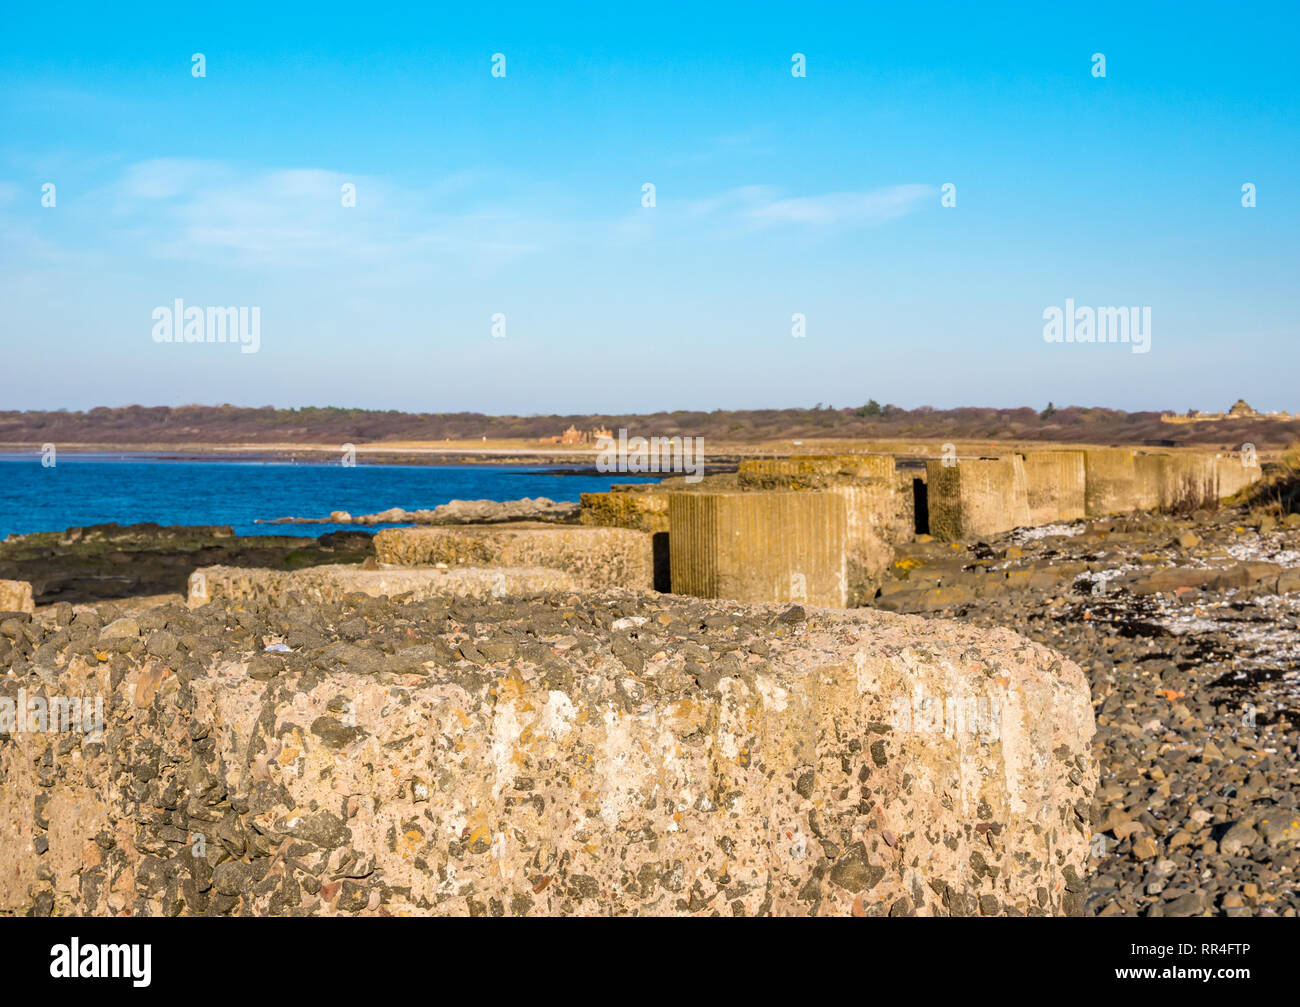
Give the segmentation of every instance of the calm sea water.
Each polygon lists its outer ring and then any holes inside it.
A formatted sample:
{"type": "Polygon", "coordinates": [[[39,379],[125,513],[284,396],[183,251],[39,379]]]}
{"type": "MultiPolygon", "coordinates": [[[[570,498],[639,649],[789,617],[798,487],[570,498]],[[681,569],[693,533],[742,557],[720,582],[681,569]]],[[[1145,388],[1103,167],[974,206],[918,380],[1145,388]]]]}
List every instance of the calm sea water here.
{"type": "Polygon", "coordinates": [[[38,455],[0,455],[0,539],[9,534],[56,530],[99,523],[219,524],[232,526],[238,535],[318,535],[350,526],[372,530],[381,526],[259,524],[255,522],[285,516],[322,517],[337,509],[359,516],[399,506],[407,510],[431,508],[454,499],[510,500],[529,496],[576,501],[580,493],[605,491],[615,482],[653,481],[625,475],[555,475],[556,469],[483,465],[439,466],[398,466],[255,462],[215,462],[63,453],[54,467],[43,468],[38,455]]]}

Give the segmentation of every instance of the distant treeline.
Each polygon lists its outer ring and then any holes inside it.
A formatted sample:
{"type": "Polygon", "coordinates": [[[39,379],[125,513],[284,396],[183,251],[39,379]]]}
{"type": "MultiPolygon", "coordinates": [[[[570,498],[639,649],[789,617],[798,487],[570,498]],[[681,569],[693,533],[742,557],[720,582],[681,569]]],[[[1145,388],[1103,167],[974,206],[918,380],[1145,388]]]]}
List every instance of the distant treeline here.
{"type": "Polygon", "coordinates": [[[724,411],[681,411],[634,415],[491,416],[475,413],[418,413],[326,407],[289,409],[212,406],[95,408],[87,411],[0,411],[0,443],[139,445],[257,443],[285,442],[328,445],[393,441],[535,440],[558,435],[571,425],[581,431],[627,428],[631,434],[700,436],[720,442],[750,442],[810,438],[934,438],[1151,444],[1196,443],[1236,447],[1248,441],[1260,448],[1279,447],[1300,438],[1300,423],[1250,419],[1189,424],[1163,424],[1157,411],[1130,412],[1085,407],[996,409],[971,407],[945,410],[924,407],[908,410],[872,402],[863,407],[724,411]]]}

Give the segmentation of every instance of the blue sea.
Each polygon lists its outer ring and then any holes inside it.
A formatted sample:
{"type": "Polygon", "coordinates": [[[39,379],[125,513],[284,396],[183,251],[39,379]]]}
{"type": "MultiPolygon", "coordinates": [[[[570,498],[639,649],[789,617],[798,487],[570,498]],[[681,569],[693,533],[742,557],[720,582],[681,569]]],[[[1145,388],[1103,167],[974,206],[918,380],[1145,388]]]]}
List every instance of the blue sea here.
{"type": "Polygon", "coordinates": [[[623,474],[562,474],[563,468],[484,465],[343,465],[270,461],[199,461],[125,455],[73,454],[61,453],[54,467],[42,467],[39,455],[0,455],[0,537],[111,522],[126,524],[151,521],[166,525],[230,525],[238,535],[295,535],[311,537],[346,528],[376,529],[384,525],[278,524],[256,523],[286,516],[323,518],[336,509],[360,516],[396,507],[412,510],[433,507],[456,499],[501,501],[533,496],[575,502],[583,492],[603,492],[613,483],[656,481],[623,474]]]}

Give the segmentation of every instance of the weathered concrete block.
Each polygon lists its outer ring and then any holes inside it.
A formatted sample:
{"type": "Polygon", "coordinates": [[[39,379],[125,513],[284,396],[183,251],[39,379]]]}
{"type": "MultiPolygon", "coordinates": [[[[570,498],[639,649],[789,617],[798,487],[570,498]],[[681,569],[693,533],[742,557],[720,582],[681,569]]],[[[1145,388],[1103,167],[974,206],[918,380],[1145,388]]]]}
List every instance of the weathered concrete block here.
{"type": "Polygon", "coordinates": [[[930,534],[944,542],[995,535],[1031,524],[1025,468],[1020,455],[999,458],[964,459],[950,466],[938,461],[928,461],[928,503],[930,534]]]}
{"type": "MultiPolygon", "coordinates": [[[[737,472],[721,472],[712,474],[707,474],[697,481],[689,481],[685,475],[671,475],[648,487],[648,491],[657,493],[678,492],[710,492],[734,490],[739,488],[737,472]]],[[[634,484],[620,484],[629,486],[634,484]]]]}
{"type": "Polygon", "coordinates": [[[926,469],[923,467],[899,469],[895,475],[894,513],[892,524],[893,534],[889,541],[896,543],[910,543],[919,529],[928,534],[928,514],[925,510],[926,491],[925,487],[926,469]],[[918,512],[917,501],[918,491],[921,498],[921,514],[925,521],[923,529],[918,526],[918,512]]]}
{"type": "Polygon", "coordinates": [[[1085,450],[1085,508],[1087,517],[1102,517],[1134,510],[1136,505],[1135,490],[1136,475],[1133,450],[1120,448],[1106,448],[1085,450]]]}
{"type": "Polygon", "coordinates": [[[401,566],[432,566],[438,564],[479,567],[553,568],[567,571],[578,585],[588,588],[619,587],[649,590],[654,587],[654,564],[652,540],[649,533],[623,528],[505,525],[383,529],[374,536],[377,562],[401,566]]]}
{"type": "Polygon", "coordinates": [[[742,489],[818,489],[848,481],[861,483],[878,482],[892,488],[896,475],[894,458],[890,455],[803,455],[779,458],[742,459],[738,465],[739,482],[742,489]]]}
{"type": "Polygon", "coordinates": [[[824,491],[840,496],[844,500],[846,521],[845,540],[846,605],[856,607],[869,603],[875,597],[893,560],[895,550],[882,534],[880,518],[881,493],[877,486],[842,485],[830,487],[824,491]]]}
{"type": "Polygon", "coordinates": [[[847,525],[846,548],[847,604],[854,607],[867,603],[874,597],[893,558],[892,543],[910,540],[913,534],[914,516],[907,507],[900,505],[899,478],[892,455],[810,455],[770,459],[744,459],[739,464],[739,483],[742,489],[762,491],[779,490],[811,490],[836,493],[845,500],[847,525]]]}
{"type": "Polygon", "coordinates": [[[31,582],[24,581],[0,579],[0,612],[14,612],[35,613],[34,600],[31,582]]]}
{"type": "Polygon", "coordinates": [[[808,455],[782,458],[744,459],[738,463],[738,480],[740,488],[748,490],[811,490],[852,486],[860,491],[853,496],[853,505],[857,507],[863,526],[888,542],[910,541],[914,531],[909,504],[899,504],[900,480],[892,455],[808,455]]]}
{"type": "Polygon", "coordinates": [[[1168,456],[1159,454],[1135,454],[1134,459],[1134,472],[1133,509],[1148,511],[1160,509],[1161,487],[1163,475],[1163,459],[1168,456]]]}
{"type": "Polygon", "coordinates": [[[1223,499],[1234,496],[1242,490],[1260,480],[1262,476],[1262,470],[1254,456],[1241,453],[1224,453],[1216,457],[1219,496],[1223,499]]]}
{"type": "Polygon", "coordinates": [[[1164,475],[1162,482],[1160,503],[1161,509],[1172,511],[1190,511],[1207,507],[1216,507],[1220,498],[1218,478],[1219,469],[1217,458],[1212,454],[1196,452],[1170,455],[1163,465],[1164,475]]]}
{"type": "Polygon", "coordinates": [[[213,601],[263,600],[275,604],[286,604],[293,595],[310,602],[332,602],[354,593],[375,597],[406,597],[414,601],[448,597],[484,598],[505,596],[524,597],[577,589],[580,585],[567,571],[551,568],[493,568],[454,567],[446,569],[408,567],[367,570],[358,566],[329,564],[291,571],[221,566],[202,567],[191,574],[188,584],[188,605],[197,606],[213,601]]]}
{"type": "Polygon", "coordinates": [[[1023,455],[1030,523],[1035,526],[1080,520],[1085,517],[1085,501],[1086,487],[1084,457],[1082,451],[1032,451],[1023,455]]]}
{"type": "Polygon", "coordinates": [[[1136,509],[1157,509],[1166,511],[1189,512],[1197,509],[1216,506],[1221,495],[1219,485],[1220,462],[1213,454],[1198,452],[1182,452],[1175,454],[1159,454],[1137,455],[1135,459],[1135,488],[1134,497],[1136,509]]]}
{"type": "MultiPolygon", "coordinates": [[[[1089,816],[1097,783],[1089,689],[1077,665],[1013,633],[883,613],[810,611],[807,621],[773,632],[778,609],[618,595],[563,610],[484,604],[457,617],[474,626],[474,645],[443,616],[413,624],[410,607],[365,612],[375,630],[402,616],[416,649],[436,658],[358,672],[341,656],[289,664],[268,680],[264,659],[229,654],[180,676],[161,661],[87,664],[79,655],[58,674],[62,694],[104,697],[103,736],[15,731],[0,747],[0,914],[107,915],[1080,915],[1088,872],[1089,816]],[[667,645],[678,628],[714,626],[716,653],[667,645]],[[538,645],[531,634],[580,630],[588,644],[568,649],[538,645]]],[[[213,636],[266,632],[278,610],[254,603],[226,628],[204,625],[213,636]]]]}
{"type": "Polygon", "coordinates": [[[825,491],[734,492],[671,494],[669,498],[672,593],[707,598],[728,598],[743,602],[800,602],[843,608],[847,601],[846,551],[848,524],[844,494],[825,491]]]}
{"type": "Polygon", "coordinates": [[[606,493],[580,493],[581,508],[580,518],[581,524],[593,526],[629,528],[654,534],[668,531],[668,493],[648,490],[616,488],[606,493]]]}

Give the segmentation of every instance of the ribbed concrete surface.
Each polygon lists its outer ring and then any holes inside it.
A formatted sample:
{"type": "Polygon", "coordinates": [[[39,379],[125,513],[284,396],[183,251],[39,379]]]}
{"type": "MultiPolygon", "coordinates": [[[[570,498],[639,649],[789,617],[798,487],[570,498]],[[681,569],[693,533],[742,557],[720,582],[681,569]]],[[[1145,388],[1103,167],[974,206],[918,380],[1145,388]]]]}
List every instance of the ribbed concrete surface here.
{"type": "Polygon", "coordinates": [[[1087,517],[1100,517],[1132,511],[1136,508],[1136,473],[1133,450],[1120,448],[1085,450],[1085,508],[1087,517]]]}
{"type": "Polygon", "coordinates": [[[1133,501],[1135,510],[1156,510],[1160,508],[1161,484],[1163,476],[1163,460],[1168,455],[1156,454],[1139,454],[1134,457],[1135,480],[1134,484],[1133,501]]]}
{"type": "Polygon", "coordinates": [[[812,491],[735,492],[670,494],[669,501],[672,593],[708,598],[725,598],[745,602],[795,602],[842,608],[847,604],[846,542],[848,523],[844,495],[838,492],[812,491]]]}
{"type": "Polygon", "coordinates": [[[1084,519],[1086,487],[1084,457],[1082,451],[1039,451],[1026,453],[1023,457],[1026,479],[1030,524],[1035,526],[1084,519]]]}
{"type": "Polygon", "coordinates": [[[956,541],[999,534],[1031,523],[1025,466],[1019,455],[1000,458],[965,459],[949,466],[938,460],[927,462],[930,533],[940,541],[956,541]]]}
{"type": "Polygon", "coordinates": [[[874,598],[893,560],[894,550],[881,534],[881,492],[878,486],[844,485],[831,487],[822,492],[836,494],[844,501],[846,526],[845,535],[847,605],[851,607],[865,605],[874,598]]]}
{"type": "Polygon", "coordinates": [[[892,542],[910,541],[914,533],[914,515],[910,507],[900,506],[900,488],[893,455],[808,455],[771,459],[743,459],[739,464],[739,484],[742,489],[758,491],[789,490],[834,492],[845,500],[847,528],[846,539],[847,603],[851,606],[863,605],[873,598],[893,560],[892,542]]]}

